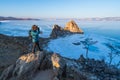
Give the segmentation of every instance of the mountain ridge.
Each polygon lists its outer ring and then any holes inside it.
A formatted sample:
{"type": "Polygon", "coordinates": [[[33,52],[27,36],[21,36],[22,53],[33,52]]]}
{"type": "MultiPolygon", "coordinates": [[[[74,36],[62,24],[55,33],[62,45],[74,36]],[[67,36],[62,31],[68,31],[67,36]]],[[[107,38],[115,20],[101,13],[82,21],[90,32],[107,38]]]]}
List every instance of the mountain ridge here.
{"type": "Polygon", "coordinates": [[[0,20],[38,20],[40,19],[30,18],[23,18],[11,17],[12,16],[6,17],[0,16],[0,20]]]}
{"type": "Polygon", "coordinates": [[[20,18],[9,16],[8,17],[0,16],[0,20],[70,20],[74,19],[72,20],[85,21],[120,21],[120,17],[99,17],[85,18],[20,18]]]}

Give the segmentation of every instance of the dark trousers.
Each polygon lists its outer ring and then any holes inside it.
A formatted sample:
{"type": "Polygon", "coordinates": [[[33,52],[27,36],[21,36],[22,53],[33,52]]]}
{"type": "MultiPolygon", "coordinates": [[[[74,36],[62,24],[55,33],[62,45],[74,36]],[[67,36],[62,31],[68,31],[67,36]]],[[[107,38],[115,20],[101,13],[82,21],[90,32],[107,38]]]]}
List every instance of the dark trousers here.
{"type": "Polygon", "coordinates": [[[39,45],[39,42],[35,42],[33,43],[32,52],[35,53],[35,50],[37,46],[38,48],[41,52],[42,50],[39,45]]]}

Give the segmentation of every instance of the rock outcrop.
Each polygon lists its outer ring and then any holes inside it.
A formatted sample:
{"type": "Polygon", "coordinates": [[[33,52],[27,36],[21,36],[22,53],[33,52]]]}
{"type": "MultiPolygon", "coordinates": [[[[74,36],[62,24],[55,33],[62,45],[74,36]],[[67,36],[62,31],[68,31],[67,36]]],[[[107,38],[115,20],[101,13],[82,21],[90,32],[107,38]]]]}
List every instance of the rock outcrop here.
{"type": "Polygon", "coordinates": [[[72,20],[67,23],[66,24],[65,28],[63,29],[74,33],[79,33],[83,34],[84,33],[82,29],[80,29],[76,23],[74,23],[76,22],[72,20]]]}
{"type": "MultiPolygon", "coordinates": [[[[93,59],[86,59],[82,56],[77,60],[65,58],[66,57],[61,57],[61,56],[57,54],[57,55],[59,58],[58,62],[59,66],[59,70],[58,68],[57,71],[58,76],[55,76],[61,80],[120,80],[120,70],[116,68],[111,66],[107,66],[107,64],[103,61],[97,61],[93,59]]],[[[44,51],[42,52],[36,52],[35,54],[31,53],[21,56],[16,62],[16,63],[10,66],[6,69],[5,69],[0,78],[0,80],[54,80],[55,75],[54,74],[54,70],[53,65],[51,59],[51,57],[53,53],[49,53],[49,52],[44,51]]]]}
{"type": "MultiPolygon", "coordinates": [[[[50,72],[53,73],[53,70],[51,59],[51,55],[53,54],[49,53],[44,52],[46,51],[42,52],[38,52],[40,51],[36,52],[36,54],[30,53],[22,56],[17,60],[15,64],[12,65],[3,71],[2,76],[1,74],[0,80],[34,80],[36,79],[36,75],[38,75],[41,71],[46,70],[52,71],[50,72]]],[[[63,71],[64,65],[65,67],[65,62],[61,59],[59,64],[60,64],[59,74],[61,76],[63,71]]],[[[55,75],[51,74],[51,78],[54,77],[54,76],[55,75]]],[[[45,77],[47,77],[46,75],[45,77]]],[[[41,80],[40,78],[39,80],[41,80]]]]}
{"type": "Polygon", "coordinates": [[[55,24],[53,27],[52,31],[50,35],[51,38],[55,38],[65,36],[65,34],[67,34],[62,27],[59,26],[55,24]]]}
{"type": "MultiPolygon", "coordinates": [[[[27,37],[17,37],[9,36],[1,34],[0,35],[0,74],[1,76],[1,72],[9,66],[9,65],[14,64],[19,57],[24,54],[31,52],[32,48],[32,44],[30,39],[27,37]]],[[[40,41],[39,43],[42,49],[43,46],[46,46],[49,41],[49,39],[47,38],[41,38],[39,39],[40,41]]]]}
{"type": "Polygon", "coordinates": [[[67,35],[76,34],[76,33],[79,34],[83,34],[84,33],[78,26],[75,22],[76,21],[71,20],[73,21],[71,21],[67,23],[65,28],[60,27],[60,26],[55,24],[53,27],[52,31],[50,35],[50,39],[51,38],[63,37],[67,35]]]}
{"type": "Polygon", "coordinates": [[[28,47],[29,43],[31,43],[31,41],[26,37],[16,37],[8,36],[0,34],[0,76],[2,71],[4,71],[2,70],[8,67],[9,65],[14,64],[19,57],[25,53],[28,53],[28,49],[29,45],[28,47]]]}

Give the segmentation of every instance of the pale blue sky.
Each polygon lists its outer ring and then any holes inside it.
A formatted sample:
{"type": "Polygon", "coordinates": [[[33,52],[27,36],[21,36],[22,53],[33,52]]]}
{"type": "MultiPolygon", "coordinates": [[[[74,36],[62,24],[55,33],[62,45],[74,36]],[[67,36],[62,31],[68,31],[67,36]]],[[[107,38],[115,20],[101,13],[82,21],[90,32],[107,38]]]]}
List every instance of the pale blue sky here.
{"type": "Polygon", "coordinates": [[[76,18],[97,17],[120,17],[120,0],[0,0],[0,16],[5,16],[22,17],[39,18],[76,18]]]}

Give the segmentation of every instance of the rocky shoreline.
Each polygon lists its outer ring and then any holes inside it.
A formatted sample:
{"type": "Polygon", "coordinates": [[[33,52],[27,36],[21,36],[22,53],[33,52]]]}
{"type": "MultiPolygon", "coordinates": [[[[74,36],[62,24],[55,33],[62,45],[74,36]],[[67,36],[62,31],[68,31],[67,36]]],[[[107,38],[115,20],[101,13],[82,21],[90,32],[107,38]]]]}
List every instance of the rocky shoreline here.
{"type": "Polygon", "coordinates": [[[120,80],[120,70],[113,66],[109,66],[103,61],[96,60],[92,59],[86,59],[81,55],[79,59],[78,60],[66,58],[61,56],[58,54],[57,54],[60,59],[61,60],[57,63],[60,65],[57,72],[58,76],[56,76],[54,75],[54,71],[51,59],[51,57],[53,54],[53,53],[45,51],[39,52],[39,51],[35,53],[36,54],[30,53],[26,54],[22,56],[18,59],[17,59],[16,63],[13,64],[6,69],[5,69],[0,78],[0,80],[46,80],[55,80],[57,79],[50,79],[51,78],[57,77],[58,78],[57,80],[120,80]],[[40,75],[42,72],[46,73],[42,76],[40,75]],[[49,79],[48,79],[47,73],[48,75],[49,73],[49,79]]]}
{"type": "MultiPolygon", "coordinates": [[[[14,37],[1,34],[0,35],[0,75],[2,71],[7,67],[12,64],[14,64],[19,57],[24,54],[31,52],[32,44],[31,39],[30,41],[29,37],[14,37]]],[[[48,44],[46,43],[50,40],[46,38],[40,38],[40,45],[43,47],[48,44]]]]}

